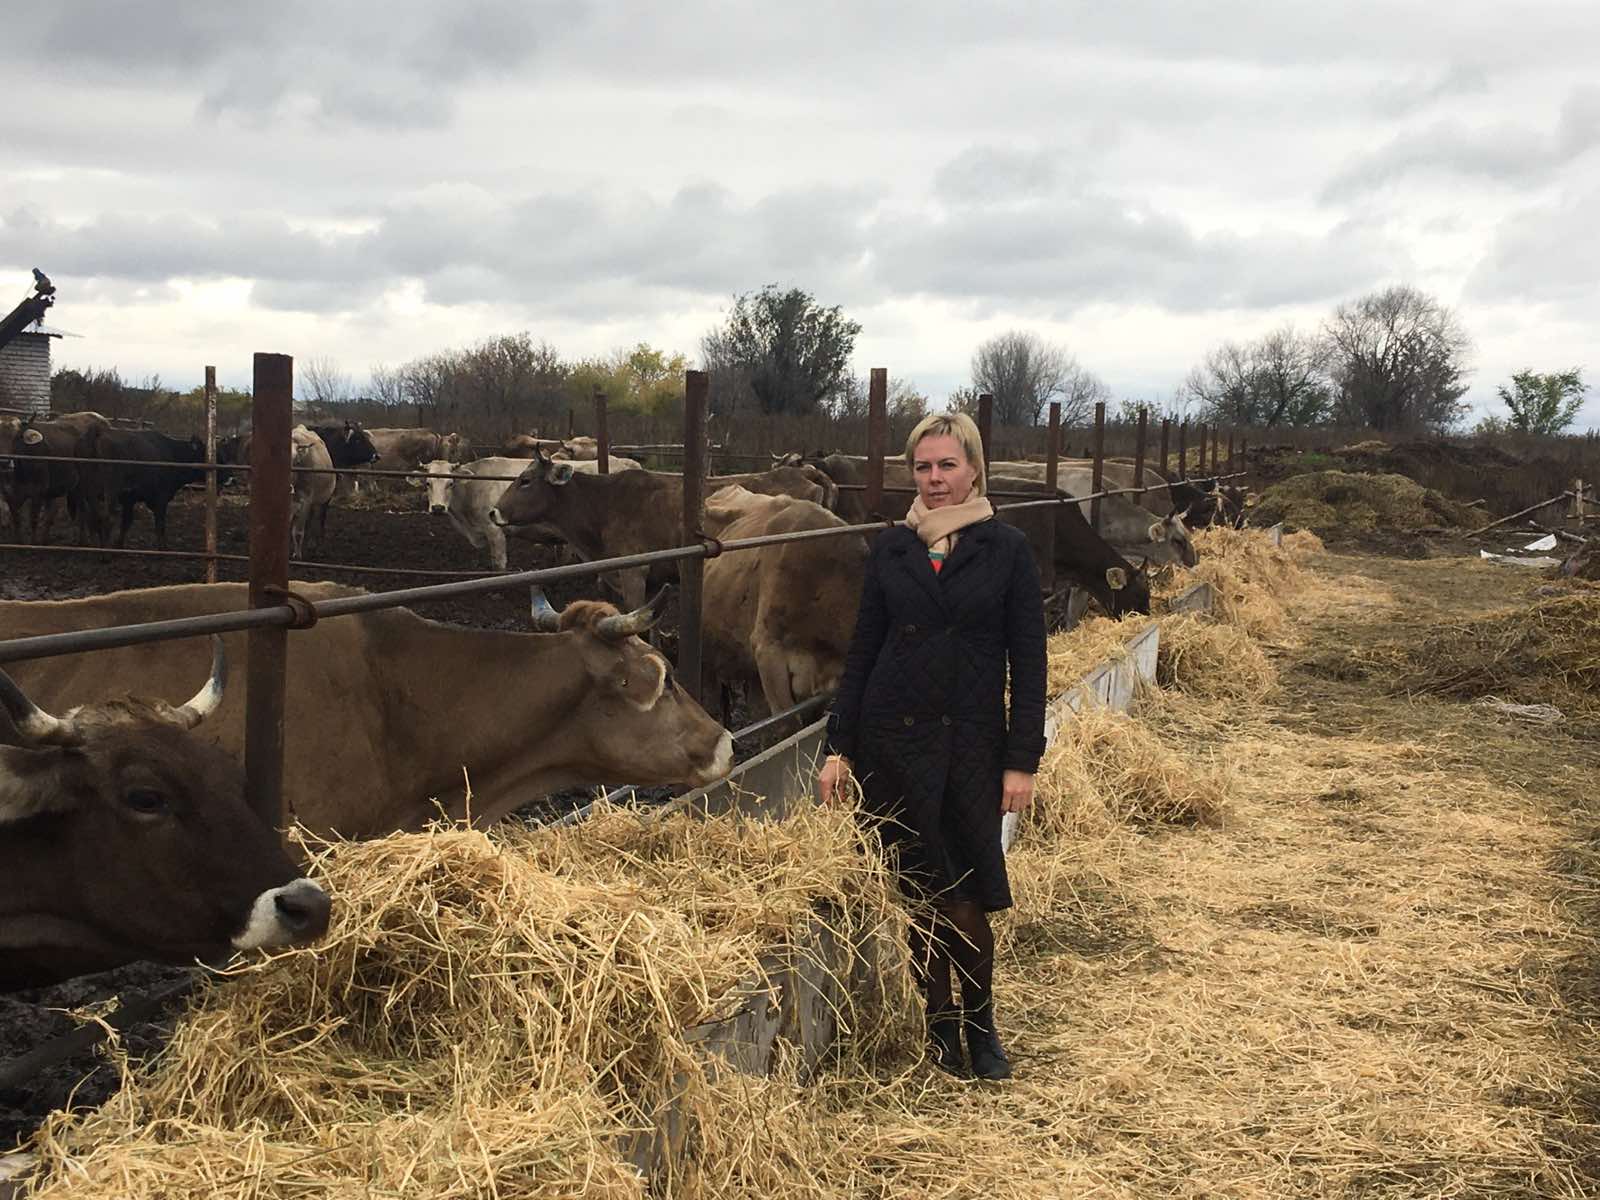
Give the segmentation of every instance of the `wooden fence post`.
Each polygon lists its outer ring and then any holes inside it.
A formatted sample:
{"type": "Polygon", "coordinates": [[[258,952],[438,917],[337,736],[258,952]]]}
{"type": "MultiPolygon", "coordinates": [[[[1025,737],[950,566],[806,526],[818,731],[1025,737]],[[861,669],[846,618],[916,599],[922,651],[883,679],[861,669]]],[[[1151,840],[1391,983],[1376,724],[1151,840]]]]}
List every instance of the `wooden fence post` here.
{"type": "Polygon", "coordinates": [[[596,428],[597,454],[597,473],[602,474],[609,474],[609,451],[610,447],[607,416],[607,398],[602,389],[596,386],[593,393],[593,398],[596,428]]]}
{"type": "MultiPolygon", "coordinates": [[[[290,468],[293,382],[293,358],[286,355],[258,353],[254,354],[249,522],[249,604],[252,608],[280,606],[288,583],[291,476],[290,468]]],[[[274,829],[284,824],[283,792],[284,724],[288,629],[281,627],[251,629],[247,635],[246,720],[245,770],[247,802],[274,829]]]]}
{"type": "MultiPolygon", "coordinates": [[[[218,486],[216,470],[209,470],[206,476],[204,519],[204,543],[206,555],[205,580],[209,585],[218,582],[217,545],[218,486]]],[[[206,414],[206,462],[214,467],[216,463],[216,432],[217,402],[216,369],[213,364],[204,367],[206,414]]]]}
{"type": "Polygon", "coordinates": [[[988,393],[981,393],[978,399],[978,415],[977,422],[983,449],[985,478],[987,478],[989,461],[992,457],[992,432],[993,396],[988,393]]]}
{"type": "Polygon", "coordinates": [[[871,368],[869,378],[869,406],[867,436],[867,469],[864,505],[866,512],[874,519],[883,519],[885,466],[888,436],[887,399],[887,368],[871,368]]]}
{"type": "Polygon", "coordinates": [[[1168,471],[1169,455],[1169,439],[1171,424],[1171,417],[1164,416],[1162,420],[1160,439],[1160,474],[1165,481],[1172,478],[1168,471]]]}
{"type": "Polygon", "coordinates": [[[1103,487],[1104,444],[1105,426],[1105,403],[1100,401],[1095,404],[1093,450],[1092,493],[1090,521],[1091,525],[1096,531],[1100,530],[1102,501],[1099,495],[1103,487]]]}
{"type": "Polygon", "coordinates": [[[1177,476],[1179,480],[1187,480],[1187,430],[1186,419],[1180,419],[1178,427],[1178,471],[1177,476]]]}
{"type": "MultiPolygon", "coordinates": [[[[1143,490],[1148,426],[1148,410],[1141,406],[1138,411],[1136,430],[1135,458],[1133,486],[1143,490]]],[[[1145,492],[1141,490],[1135,493],[1138,502],[1142,503],[1145,492]]]]}
{"type": "MultiPolygon", "coordinates": [[[[1050,494],[1054,494],[1058,487],[1059,471],[1059,442],[1061,407],[1060,401],[1051,401],[1049,407],[1049,433],[1045,477],[1047,488],[1050,494]]],[[[1049,507],[1044,510],[1046,517],[1043,540],[1043,580],[1046,591],[1053,593],[1056,586],[1055,551],[1055,529],[1057,518],[1057,508],[1049,507]]]]}
{"type": "MultiPolygon", "coordinates": [[[[708,372],[690,370],[686,374],[683,438],[683,486],[682,545],[698,545],[703,525],[703,494],[706,471],[706,421],[709,380],[708,372]]],[[[678,672],[679,683],[699,702],[702,698],[702,616],[704,559],[690,558],[679,562],[680,582],[678,672]]]]}

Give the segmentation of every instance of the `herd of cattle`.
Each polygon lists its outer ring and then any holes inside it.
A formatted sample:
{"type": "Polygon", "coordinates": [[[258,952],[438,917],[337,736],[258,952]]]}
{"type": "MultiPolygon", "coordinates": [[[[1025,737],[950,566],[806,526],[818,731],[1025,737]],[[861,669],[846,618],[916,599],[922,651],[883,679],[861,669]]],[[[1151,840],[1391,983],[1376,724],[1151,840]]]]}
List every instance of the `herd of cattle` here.
{"type": "MultiPolygon", "coordinates": [[[[98,651],[19,662],[0,688],[0,988],[29,986],[141,958],[182,961],[317,938],[328,922],[328,898],[299,871],[244,799],[242,689],[224,689],[224,662],[244,660],[243,633],[98,651]],[[209,673],[207,685],[179,708],[161,698],[183,695],[209,673]]],[[[644,639],[658,618],[675,563],[612,573],[623,606],[577,600],[557,614],[536,590],[527,633],[453,628],[396,608],[321,621],[290,636],[284,793],[292,817],[315,834],[366,837],[419,826],[438,814],[489,823],[542,793],[593,782],[702,785],[725,775],[733,763],[730,734],[675,681],[669,661],[644,639]]],[[[295,464],[355,472],[371,464],[425,470],[430,506],[503,569],[506,535],[562,544],[589,561],[678,545],[683,479],[613,455],[602,475],[591,439],[554,443],[523,437],[479,458],[455,435],[349,426],[294,430],[295,464]]],[[[845,533],[720,554],[705,560],[703,623],[707,682],[748,683],[775,712],[838,684],[867,557],[867,537],[845,533]]],[[[6,496],[19,535],[46,536],[55,503],[66,500],[83,538],[106,542],[111,508],[122,506],[121,545],[137,503],[151,507],[163,545],[166,505],[199,471],[155,467],[203,461],[201,445],[80,415],[16,427],[6,496]],[[86,463],[29,462],[40,455],[83,457],[86,463]]],[[[1145,497],[1106,497],[1096,531],[1082,501],[1005,512],[1040,552],[1050,543],[1056,580],[1077,585],[1111,615],[1150,611],[1149,564],[1194,564],[1190,525],[1237,517],[1239,496],[1145,476],[1171,503],[1154,512],[1145,497]]],[[[864,524],[865,460],[838,454],[792,455],[764,471],[710,478],[702,531],[719,542],[864,524]]],[[[243,609],[244,584],[161,587],[65,601],[0,601],[0,639],[243,609]]],[[[334,474],[296,475],[293,536],[298,554],[314,515],[319,529],[338,485],[334,474]]],[[[1049,495],[1041,463],[993,462],[988,483],[997,501],[1049,495]]],[[[1088,492],[1089,464],[1067,463],[1058,480],[1070,499],[1088,492]]],[[[296,586],[314,601],[354,592],[337,584],[296,586]]],[[[907,468],[890,462],[885,488],[911,490],[907,468]]],[[[232,441],[218,458],[246,462],[249,445],[232,441]]],[[[1108,486],[1129,473],[1108,464],[1108,486]]]]}

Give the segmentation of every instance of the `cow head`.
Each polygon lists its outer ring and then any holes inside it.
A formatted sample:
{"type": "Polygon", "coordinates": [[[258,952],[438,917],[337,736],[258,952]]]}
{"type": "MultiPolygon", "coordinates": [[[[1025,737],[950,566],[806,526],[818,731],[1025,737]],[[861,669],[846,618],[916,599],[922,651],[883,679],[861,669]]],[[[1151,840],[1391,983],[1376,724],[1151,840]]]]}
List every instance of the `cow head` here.
{"type": "Polygon", "coordinates": [[[1191,535],[1180,514],[1175,512],[1151,524],[1148,531],[1148,539],[1154,549],[1150,556],[1164,562],[1177,560],[1187,567],[1194,567],[1198,561],[1198,554],[1191,535]]]}
{"type": "Polygon", "coordinates": [[[345,453],[346,461],[352,465],[360,466],[375,463],[380,459],[381,454],[371,437],[358,423],[346,420],[344,427],[345,453]]]}
{"type": "Polygon", "coordinates": [[[665,657],[642,640],[663,612],[671,588],[664,588],[647,604],[627,614],[598,601],[574,601],[558,614],[536,587],[533,592],[532,619],[534,631],[570,637],[582,666],[583,684],[576,709],[570,713],[569,734],[582,742],[575,752],[601,769],[602,777],[617,783],[675,781],[701,787],[725,776],[733,765],[731,735],[679,686],[665,657]]]}
{"type": "Polygon", "coordinates": [[[1137,568],[1126,565],[1107,567],[1101,579],[1088,579],[1084,581],[1089,592],[1105,612],[1115,618],[1137,613],[1146,614],[1150,613],[1150,581],[1145,564],[1141,563],[1137,568]]]}
{"type": "Polygon", "coordinates": [[[58,718],[35,707],[6,673],[0,671],[0,703],[16,730],[15,742],[0,749],[0,986],[32,986],[141,959],[181,962],[225,956],[229,951],[297,944],[318,938],[328,927],[329,898],[293,866],[278,836],[245,803],[243,772],[233,758],[192,732],[221,702],[226,668],[218,638],[210,680],[182,706],[132,698],[76,708],[58,718]]]}
{"type": "Polygon", "coordinates": [[[449,477],[456,469],[455,464],[444,459],[436,459],[424,465],[428,478],[418,482],[425,484],[428,490],[428,505],[430,513],[443,513],[447,511],[455,480],[449,477]]]}
{"type": "Polygon", "coordinates": [[[555,523],[553,519],[566,499],[563,490],[575,476],[576,470],[572,462],[560,462],[547,458],[536,448],[531,463],[501,495],[488,516],[495,525],[506,527],[555,523]]]}

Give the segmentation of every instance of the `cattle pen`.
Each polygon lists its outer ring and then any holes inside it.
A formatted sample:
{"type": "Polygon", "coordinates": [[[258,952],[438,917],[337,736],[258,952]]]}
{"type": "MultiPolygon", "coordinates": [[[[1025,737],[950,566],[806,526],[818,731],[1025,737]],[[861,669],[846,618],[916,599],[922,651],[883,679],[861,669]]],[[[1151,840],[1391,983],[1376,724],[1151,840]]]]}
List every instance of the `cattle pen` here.
{"type": "MultiPolygon", "coordinates": [[[[699,613],[693,581],[699,564],[712,557],[788,542],[869,533],[888,524],[884,519],[826,530],[719,541],[702,532],[700,486],[686,486],[682,546],[649,553],[313,602],[299,596],[290,588],[289,569],[295,565],[361,570],[355,565],[292,563],[288,556],[288,494],[293,470],[287,458],[291,366],[281,355],[258,357],[252,463],[219,467],[212,452],[203,468],[211,480],[220,469],[250,474],[251,539],[249,556],[51,547],[54,552],[192,557],[206,562],[233,561],[249,563],[251,608],[242,611],[0,642],[0,663],[230,632],[248,632],[252,644],[246,672],[249,703],[247,765],[253,804],[265,818],[281,826],[284,814],[281,786],[286,638],[322,620],[455,596],[476,595],[586,578],[619,568],[671,562],[684,567],[686,603],[680,605],[679,670],[691,689],[698,689],[699,613]]],[[[866,496],[870,512],[881,514],[887,492],[883,477],[887,437],[885,373],[874,369],[866,496]]],[[[690,372],[684,448],[684,476],[698,485],[706,478],[704,423],[706,377],[690,372]]],[[[1030,494],[997,493],[1001,510],[1038,508],[1151,490],[1141,486],[1107,489],[1099,486],[1100,453],[1096,455],[1096,492],[1086,497],[1028,498],[1030,494]]],[[[823,701],[814,699],[752,725],[734,735],[747,737],[814,712],[823,701]]],[[[1219,436],[1210,439],[1212,482],[1235,478],[1239,473],[1217,473],[1219,436]]],[[[1052,435],[1046,471],[1052,483],[1057,459],[1057,439],[1052,435]]],[[[1180,462],[1186,463],[1186,432],[1179,426],[1180,462]]],[[[59,1051],[80,1051],[89,1031],[59,1051]]],[[[987,451],[989,428],[986,404],[980,422],[987,451]]],[[[37,1067],[49,1054],[30,1056],[26,1068],[37,1067]]],[[[1142,472],[1144,449],[1142,420],[1138,469],[1142,472]]],[[[132,1004],[120,1019],[130,1020],[141,1006],[132,1004]]],[[[1166,465],[1166,432],[1163,428],[1161,464],[1166,465]]],[[[11,1064],[8,1077],[15,1076],[25,1064],[11,1064]]],[[[1052,405],[1052,430],[1059,411],[1052,405]]],[[[1096,424],[1103,429],[1103,405],[1096,424]]]]}

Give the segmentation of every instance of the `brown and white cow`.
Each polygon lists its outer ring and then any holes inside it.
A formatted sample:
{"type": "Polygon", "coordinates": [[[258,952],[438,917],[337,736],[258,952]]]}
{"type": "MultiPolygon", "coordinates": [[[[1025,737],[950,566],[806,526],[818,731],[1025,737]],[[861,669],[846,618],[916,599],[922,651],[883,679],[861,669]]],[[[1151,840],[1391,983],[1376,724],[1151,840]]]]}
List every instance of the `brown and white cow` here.
{"type": "MultiPolygon", "coordinates": [[[[729,734],[675,684],[668,662],[637,637],[653,624],[660,605],[624,615],[598,602],[576,602],[544,624],[560,631],[546,634],[465,629],[429,621],[400,608],[325,619],[288,636],[285,796],[294,817],[317,833],[369,837],[419,827],[438,814],[489,823],[536,797],[562,788],[599,783],[705,784],[725,775],[733,762],[729,734]]],[[[107,650],[19,663],[17,680],[44,705],[113,697],[133,687],[166,690],[205,663],[201,643],[185,641],[107,650]]],[[[0,636],[13,637],[242,609],[248,604],[246,584],[194,584],[47,602],[0,602],[0,636]]],[[[201,731],[230,754],[243,754],[244,697],[230,693],[201,731]]],[[[364,593],[334,584],[294,583],[291,588],[315,602],[364,593]]],[[[230,656],[243,660],[246,634],[225,634],[230,656]]]]}
{"type": "MultiPolygon", "coordinates": [[[[506,531],[491,521],[489,515],[499,498],[526,466],[525,460],[494,456],[459,465],[440,459],[426,463],[429,512],[446,514],[454,528],[475,549],[487,551],[491,569],[504,571],[507,566],[506,531]],[[480,477],[471,479],[450,478],[461,473],[480,477]]],[[[560,541],[559,532],[538,525],[508,531],[515,536],[541,544],[560,541]]],[[[621,456],[611,456],[608,465],[611,471],[640,470],[640,463],[621,456]]],[[[573,463],[576,472],[594,474],[598,469],[598,461],[573,463]]]]}
{"type": "MultiPolygon", "coordinates": [[[[327,929],[329,897],[292,864],[279,837],[247,806],[240,763],[200,734],[201,723],[223,703],[225,670],[222,644],[216,643],[209,681],[183,706],[116,695],[117,688],[96,687],[98,698],[55,717],[41,707],[1,671],[0,776],[0,990],[39,986],[143,959],[180,963],[221,958],[234,951],[313,941],[327,929]]],[[[157,680],[129,680],[147,695],[181,673],[171,670],[157,680]]],[[[198,662],[207,647],[196,640],[183,655],[186,670],[198,662]]],[[[172,656],[170,643],[150,649],[172,656]]]]}
{"type": "Polygon", "coordinates": [[[291,554],[296,560],[303,556],[308,525],[313,514],[319,516],[316,542],[320,546],[324,540],[327,512],[335,492],[337,478],[329,472],[334,464],[323,440],[303,424],[291,430],[291,468],[306,468],[310,470],[292,472],[291,554]]]}
{"type": "MultiPolygon", "coordinates": [[[[758,682],[772,713],[838,686],[855,621],[868,551],[865,536],[839,535],[726,553],[707,561],[704,570],[703,628],[707,671],[724,682],[758,682]]],[[[785,496],[763,496],[736,486],[721,489],[705,500],[706,531],[722,540],[843,527],[846,522],[816,503],[785,496]]]]}
{"type": "MultiPolygon", "coordinates": [[[[491,512],[490,519],[503,528],[533,525],[553,529],[587,561],[670,548],[681,544],[683,476],[639,470],[602,475],[581,473],[573,462],[556,462],[537,454],[491,512]]],[[[780,468],[755,474],[709,477],[705,483],[707,493],[736,484],[759,494],[791,495],[828,507],[837,490],[825,474],[810,466],[780,468]]],[[[650,586],[677,578],[676,563],[666,563],[647,571],[642,568],[615,572],[617,586],[627,606],[636,606],[650,586]]]]}

